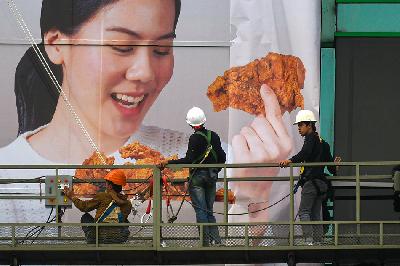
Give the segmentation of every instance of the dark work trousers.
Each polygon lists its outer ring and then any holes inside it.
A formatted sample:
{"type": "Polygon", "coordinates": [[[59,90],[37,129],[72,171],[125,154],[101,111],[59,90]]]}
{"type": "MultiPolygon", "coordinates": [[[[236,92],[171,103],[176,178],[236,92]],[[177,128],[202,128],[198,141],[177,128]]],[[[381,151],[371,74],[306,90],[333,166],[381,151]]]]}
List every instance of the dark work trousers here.
{"type": "MultiPolygon", "coordinates": [[[[82,226],[82,229],[85,235],[87,242],[87,243],[91,244],[95,243],[96,235],[96,230],[94,226],[82,226]]],[[[81,218],[81,223],[95,223],[95,221],[93,217],[88,213],[84,213],[81,218]]]]}
{"type": "MultiPolygon", "coordinates": [[[[328,188],[327,184],[323,181],[319,179],[312,180],[307,181],[303,186],[301,194],[301,200],[298,213],[301,221],[321,221],[321,214],[322,202],[326,196],[326,193],[328,188]],[[318,189],[314,187],[318,185],[318,189]],[[318,190],[319,189],[320,194],[318,193],[318,190]]],[[[307,241],[321,241],[323,234],[323,225],[303,225],[302,228],[303,234],[307,241]]]]}
{"type": "MultiPolygon", "coordinates": [[[[213,213],[213,205],[215,200],[216,190],[216,182],[218,178],[217,171],[213,169],[209,169],[199,168],[192,175],[189,187],[189,192],[191,199],[196,215],[196,223],[215,223],[216,219],[213,213]]],[[[203,226],[203,245],[208,247],[210,243],[220,244],[221,242],[217,226],[203,226]]]]}
{"type": "MultiPolygon", "coordinates": [[[[129,227],[125,226],[118,227],[112,226],[107,227],[101,226],[103,227],[99,227],[99,243],[109,244],[118,243],[123,243],[127,241],[130,234],[129,227]]],[[[96,244],[96,226],[82,226],[82,229],[85,235],[86,240],[88,244],[96,244]]],[[[81,218],[81,223],[95,223],[95,219],[88,213],[84,213],[81,218]]]]}

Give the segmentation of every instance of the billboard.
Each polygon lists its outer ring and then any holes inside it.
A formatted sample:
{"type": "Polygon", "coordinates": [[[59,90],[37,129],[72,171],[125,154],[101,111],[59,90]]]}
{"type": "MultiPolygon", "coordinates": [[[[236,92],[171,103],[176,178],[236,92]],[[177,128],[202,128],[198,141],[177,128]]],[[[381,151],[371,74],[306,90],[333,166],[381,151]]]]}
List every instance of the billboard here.
{"type": "MultiPolygon", "coordinates": [[[[0,137],[0,164],[81,164],[97,150],[114,159],[114,165],[134,161],[122,158],[119,148],[136,141],[159,152],[165,157],[173,155],[184,156],[192,129],[185,122],[186,111],[193,106],[201,107],[207,115],[206,127],[219,134],[230,163],[272,163],[288,158],[300,149],[303,141],[292,124],[296,113],[301,107],[319,112],[319,61],[320,1],[272,0],[182,0],[181,10],[176,9],[176,0],[97,0],[73,1],[11,0],[1,2],[0,53],[3,59],[0,63],[0,75],[3,82],[0,118],[3,125],[0,137]]],[[[231,206],[230,213],[240,213],[262,208],[280,199],[289,192],[288,182],[248,182],[236,182],[229,185],[236,197],[236,203],[231,206]]],[[[16,200],[2,206],[7,214],[1,217],[2,221],[44,221],[48,214],[40,203],[24,203],[16,200]],[[39,214],[32,219],[31,212],[39,214]]],[[[231,221],[288,221],[288,199],[273,208],[248,215],[232,216],[231,221]]],[[[228,176],[286,176],[289,172],[279,169],[263,168],[255,170],[239,169],[229,171],[228,176]]],[[[1,170],[1,178],[32,178],[50,174],[45,170],[25,171],[19,170],[1,170]]],[[[2,192],[18,191],[37,193],[40,185],[11,184],[0,188],[2,192]]],[[[190,206],[186,206],[187,215],[182,220],[195,220],[190,206]]]]}

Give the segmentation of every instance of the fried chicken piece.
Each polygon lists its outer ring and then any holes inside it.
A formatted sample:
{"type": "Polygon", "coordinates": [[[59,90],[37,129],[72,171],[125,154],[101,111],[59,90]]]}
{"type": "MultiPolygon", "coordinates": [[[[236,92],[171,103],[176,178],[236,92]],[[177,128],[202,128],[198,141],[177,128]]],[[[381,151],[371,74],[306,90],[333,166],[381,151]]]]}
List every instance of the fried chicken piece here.
{"type": "MultiPolygon", "coordinates": [[[[187,178],[189,175],[189,169],[187,168],[178,169],[174,170],[167,168],[163,170],[163,174],[166,175],[171,178],[178,178],[182,179],[183,178],[187,178]]],[[[178,158],[177,154],[176,154],[169,157],[165,158],[166,161],[179,159],[178,158]]]]}
{"type": "MultiPolygon", "coordinates": [[[[124,189],[128,194],[140,194],[146,192],[145,198],[150,197],[149,192],[149,183],[140,183],[145,181],[149,181],[153,174],[153,170],[149,168],[137,168],[135,169],[123,169],[128,179],[132,179],[137,180],[142,182],[134,183],[130,183],[125,186],[124,189]]],[[[149,157],[137,160],[135,165],[155,165],[159,164],[164,161],[178,158],[176,155],[166,158],[161,155],[161,153],[152,153],[156,157],[149,157]]],[[[189,175],[189,169],[184,169],[176,171],[167,168],[162,171],[162,175],[167,176],[167,179],[170,180],[176,178],[187,178],[189,175]]],[[[185,189],[180,186],[173,185],[175,186],[169,190],[168,194],[177,194],[182,195],[185,193],[185,189]]],[[[140,150],[146,150],[147,147],[139,143],[135,146],[140,150]]],[[[174,196],[169,198],[176,200],[180,198],[174,196]]],[[[133,163],[128,163],[124,165],[132,164],[133,163]]],[[[169,186],[172,185],[168,182],[169,186]]],[[[163,198],[166,199],[165,195],[163,198]]]]}
{"type": "Polygon", "coordinates": [[[162,157],[161,153],[147,146],[143,145],[136,141],[121,148],[119,150],[120,153],[122,158],[126,159],[127,158],[135,159],[154,158],[160,158],[162,157]]]}
{"type": "MultiPolygon", "coordinates": [[[[108,169],[76,169],[75,174],[75,178],[80,179],[102,179],[108,173],[108,169]]],[[[91,196],[95,194],[99,189],[99,187],[95,185],[87,183],[81,183],[73,185],[74,194],[81,196],[91,196]]],[[[114,165],[115,157],[108,157],[103,153],[99,154],[94,152],[91,156],[82,163],[82,165],[103,165],[103,161],[100,156],[106,161],[107,165],[114,165]]]]}
{"type": "MultiPolygon", "coordinates": [[[[178,156],[174,155],[167,157],[162,156],[160,152],[154,150],[138,142],[136,142],[121,148],[119,152],[123,153],[130,158],[134,157],[138,158],[144,156],[141,158],[136,160],[135,165],[157,165],[163,162],[178,158],[178,156]],[[145,153],[146,155],[144,158],[145,153]]],[[[144,179],[150,177],[153,173],[153,169],[139,168],[134,169],[123,169],[128,179],[144,179]]],[[[167,174],[170,178],[173,177],[187,177],[189,174],[189,170],[185,169],[174,171],[167,168],[163,170],[163,174],[167,174]]],[[[124,165],[128,165],[132,163],[127,163],[124,165]]]]}
{"type": "Polygon", "coordinates": [[[73,187],[74,194],[81,197],[92,197],[98,192],[99,188],[100,187],[87,183],[82,183],[78,184],[75,184],[73,187]]]}
{"type": "MultiPolygon", "coordinates": [[[[120,149],[121,156],[125,158],[132,158],[137,159],[135,163],[128,162],[124,165],[157,165],[162,162],[178,158],[177,154],[169,157],[165,157],[159,152],[137,142],[125,146],[120,149]]],[[[131,196],[137,194],[145,194],[144,197],[146,199],[150,197],[150,183],[153,173],[153,169],[149,168],[136,168],[134,169],[123,169],[124,172],[128,180],[137,180],[137,183],[128,183],[123,189],[125,193],[131,196]]],[[[167,195],[172,200],[181,200],[187,191],[187,182],[180,185],[168,183],[167,189],[164,188],[163,199],[167,199],[167,195]]],[[[107,169],[77,169],[75,173],[76,178],[83,179],[102,179],[107,173],[107,169]]],[[[85,183],[74,185],[74,194],[81,196],[93,196],[99,189],[96,185],[85,183]]],[[[167,177],[167,181],[173,181],[173,179],[183,179],[189,176],[189,168],[174,170],[167,168],[162,171],[162,175],[167,177]]],[[[101,165],[102,161],[97,153],[93,153],[90,158],[86,159],[83,163],[83,165],[101,165]]],[[[113,165],[115,160],[114,156],[107,158],[102,152],[101,155],[106,161],[107,165],[113,165]]],[[[188,195],[186,199],[191,200],[188,195]]]]}
{"type": "MultiPolygon", "coordinates": [[[[222,188],[221,188],[216,191],[216,196],[215,201],[218,202],[223,202],[224,200],[224,194],[225,190],[222,188]]],[[[228,189],[228,199],[227,199],[229,204],[234,204],[236,199],[232,190],[228,189]]]]}
{"type": "Polygon", "coordinates": [[[218,112],[226,109],[230,107],[241,110],[254,115],[265,114],[265,110],[264,103],[260,94],[260,88],[263,83],[267,85],[275,92],[283,114],[286,111],[290,112],[299,107],[304,109],[304,100],[300,90],[304,87],[305,69],[303,63],[298,57],[273,53],[269,53],[267,56],[253,61],[244,66],[234,67],[226,71],[223,76],[218,76],[214,82],[208,88],[207,95],[213,104],[214,111],[218,112]]]}
{"type": "MultiPolygon", "coordinates": [[[[134,168],[130,169],[123,169],[124,172],[127,178],[127,180],[132,179],[145,179],[151,176],[152,176],[153,172],[152,169],[140,168],[134,168]]],[[[138,163],[137,162],[134,164],[130,163],[126,163],[123,165],[136,165],[140,164],[140,162],[138,163]]],[[[144,164],[152,164],[150,163],[141,163],[144,164]]],[[[144,160],[143,158],[142,160],[144,160]]]]}
{"type": "MultiPolygon", "coordinates": [[[[123,169],[124,172],[128,180],[145,181],[151,177],[152,173],[152,169],[147,169],[143,168],[141,169],[123,169]]],[[[123,189],[125,193],[130,195],[139,194],[146,189],[149,185],[149,183],[141,182],[137,182],[139,183],[127,183],[124,187],[123,189]]],[[[129,162],[124,164],[125,165],[133,165],[135,164],[129,162]]],[[[143,163],[146,164],[148,163],[143,163]]]]}
{"type": "MultiPolygon", "coordinates": [[[[186,192],[187,194],[188,188],[187,190],[188,183],[186,182],[184,183],[168,183],[169,186],[166,192],[170,195],[170,199],[173,200],[182,200],[186,192]]],[[[163,175],[167,177],[167,180],[173,182],[175,178],[176,179],[185,179],[189,177],[189,169],[185,168],[173,170],[169,168],[165,168],[162,173],[163,175]]],[[[174,155],[172,156],[165,159],[168,160],[178,159],[178,155],[174,155]]],[[[186,196],[185,199],[190,200],[190,196],[186,196]]]]}
{"type": "MultiPolygon", "coordinates": [[[[75,172],[75,176],[76,178],[85,179],[91,179],[104,178],[104,176],[108,173],[108,169],[77,169],[75,172]]],[[[101,156],[105,160],[107,165],[113,165],[116,158],[112,157],[107,157],[104,153],[100,153],[101,155],[98,154],[98,153],[94,152],[91,156],[82,163],[82,165],[103,165],[103,160],[99,157],[101,156]]]]}

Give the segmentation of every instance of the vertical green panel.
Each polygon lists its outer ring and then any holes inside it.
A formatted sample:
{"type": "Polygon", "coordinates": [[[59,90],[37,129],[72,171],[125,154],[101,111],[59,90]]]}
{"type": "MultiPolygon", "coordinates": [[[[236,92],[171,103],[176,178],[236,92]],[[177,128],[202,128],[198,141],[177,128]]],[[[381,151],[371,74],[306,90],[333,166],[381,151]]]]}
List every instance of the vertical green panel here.
{"type": "Polygon", "coordinates": [[[334,36],[336,29],[336,21],[335,4],[335,0],[322,0],[321,3],[321,42],[322,44],[326,43],[330,43],[334,42],[334,36]]]}
{"type": "Polygon", "coordinates": [[[335,48],[321,48],[321,79],[320,102],[320,129],[322,138],[330,144],[332,152],[333,151],[334,135],[334,127],[335,85],[335,48]]]}

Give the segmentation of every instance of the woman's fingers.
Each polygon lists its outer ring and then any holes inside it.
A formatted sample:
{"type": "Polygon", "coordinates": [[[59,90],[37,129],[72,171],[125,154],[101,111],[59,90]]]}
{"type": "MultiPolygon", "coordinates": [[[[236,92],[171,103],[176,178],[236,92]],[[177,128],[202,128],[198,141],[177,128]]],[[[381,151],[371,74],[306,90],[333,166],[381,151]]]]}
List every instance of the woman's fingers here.
{"type": "Polygon", "coordinates": [[[267,85],[263,84],[261,87],[260,92],[262,98],[264,102],[265,108],[265,113],[266,119],[270,122],[276,133],[280,138],[284,138],[288,137],[288,134],[286,128],[282,119],[282,114],[281,109],[276,96],[274,92],[267,85]]]}
{"type": "Polygon", "coordinates": [[[289,154],[293,146],[292,140],[288,134],[285,126],[283,122],[280,107],[275,94],[268,86],[262,85],[260,92],[265,105],[266,116],[259,116],[254,119],[251,125],[247,127],[243,127],[239,135],[235,136],[232,142],[233,149],[234,151],[235,161],[239,163],[261,163],[278,162],[286,158],[289,154]]]}
{"type": "Polygon", "coordinates": [[[279,139],[270,123],[269,122],[265,117],[261,116],[259,116],[254,119],[251,125],[251,127],[254,131],[255,133],[261,141],[261,143],[258,143],[263,149],[267,151],[268,154],[271,161],[274,161],[279,158],[279,154],[281,153],[281,148],[279,143],[279,139]]]}
{"type": "Polygon", "coordinates": [[[269,159],[268,152],[259,136],[252,127],[243,127],[240,133],[244,138],[245,139],[248,146],[251,158],[251,162],[258,163],[262,163],[269,159]]]}
{"type": "Polygon", "coordinates": [[[270,124],[278,137],[283,149],[285,150],[285,153],[290,153],[292,146],[292,140],[289,135],[284,124],[282,117],[281,109],[275,94],[267,85],[263,84],[261,87],[260,92],[262,98],[264,102],[265,108],[265,115],[266,119],[270,124]]]}
{"type": "Polygon", "coordinates": [[[250,151],[246,140],[245,137],[239,134],[240,135],[235,135],[232,139],[232,147],[235,160],[236,163],[246,163],[250,162],[251,158],[250,155],[250,151]]]}

